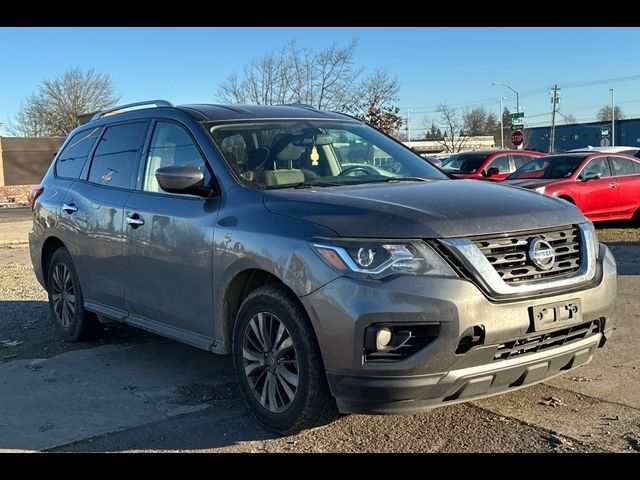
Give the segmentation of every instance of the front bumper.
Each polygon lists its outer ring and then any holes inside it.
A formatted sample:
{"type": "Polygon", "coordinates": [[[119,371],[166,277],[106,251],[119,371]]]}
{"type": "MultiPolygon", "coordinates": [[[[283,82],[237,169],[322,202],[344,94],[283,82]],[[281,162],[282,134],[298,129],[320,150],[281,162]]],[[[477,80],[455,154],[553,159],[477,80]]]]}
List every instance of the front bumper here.
{"type": "MultiPolygon", "coordinates": [[[[447,404],[474,399],[523,387],[546,379],[590,361],[596,348],[603,346],[612,328],[611,315],[616,296],[616,273],[615,260],[606,246],[601,245],[598,269],[595,281],[581,290],[535,298],[499,302],[491,301],[472,283],[463,279],[401,276],[383,282],[370,282],[341,277],[311,294],[301,298],[314,326],[325,365],[329,385],[342,413],[414,413],[447,404]],[[515,339],[526,338],[541,332],[532,333],[529,307],[577,300],[582,304],[582,322],[598,320],[599,329],[581,339],[531,353],[522,354],[506,360],[495,360],[494,356],[500,345],[515,339]],[[364,330],[372,323],[438,323],[440,330],[438,338],[416,353],[403,360],[388,362],[366,362],[363,347],[364,330]],[[480,324],[486,333],[483,344],[462,354],[455,354],[463,331],[480,324]]],[[[571,325],[562,323],[555,330],[571,325]]]]}

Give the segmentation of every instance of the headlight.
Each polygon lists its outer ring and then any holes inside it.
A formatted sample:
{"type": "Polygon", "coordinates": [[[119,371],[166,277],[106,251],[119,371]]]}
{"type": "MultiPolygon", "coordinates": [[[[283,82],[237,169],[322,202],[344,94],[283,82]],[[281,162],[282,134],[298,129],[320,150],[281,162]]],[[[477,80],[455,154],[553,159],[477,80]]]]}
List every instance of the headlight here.
{"type": "Polygon", "coordinates": [[[587,220],[586,225],[588,226],[588,230],[592,239],[590,243],[593,249],[591,253],[592,258],[599,259],[599,242],[594,224],[591,220],[587,220]]]}
{"type": "Polygon", "coordinates": [[[545,186],[541,186],[543,187],[538,187],[533,190],[538,193],[543,194],[545,193],[545,186]]]}
{"type": "Polygon", "coordinates": [[[374,279],[380,279],[394,274],[417,275],[444,276],[452,277],[457,275],[452,269],[429,245],[422,241],[385,241],[338,239],[324,239],[312,243],[312,247],[326,262],[343,274],[356,277],[364,277],[374,279]]]}

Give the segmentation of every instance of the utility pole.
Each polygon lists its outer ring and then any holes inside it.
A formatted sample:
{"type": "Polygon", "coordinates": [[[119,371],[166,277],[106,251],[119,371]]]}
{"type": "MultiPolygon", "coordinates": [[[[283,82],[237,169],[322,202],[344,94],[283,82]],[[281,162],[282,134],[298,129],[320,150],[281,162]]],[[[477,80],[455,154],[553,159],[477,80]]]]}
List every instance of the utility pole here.
{"type": "Polygon", "coordinates": [[[499,116],[500,120],[501,143],[501,149],[504,150],[504,131],[503,118],[504,114],[503,101],[506,97],[500,97],[500,112],[499,116]]]}
{"type": "Polygon", "coordinates": [[[553,86],[551,93],[552,111],[552,117],[550,137],[550,144],[549,153],[553,153],[555,149],[555,119],[557,110],[557,106],[559,102],[559,92],[560,88],[556,85],[553,86]]]}
{"type": "Polygon", "coordinates": [[[614,89],[612,88],[608,90],[612,91],[611,92],[611,113],[612,117],[611,122],[612,128],[612,132],[611,136],[612,146],[615,146],[615,108],[614,93],[614,89]]]}
{"type": "Polygon", "coordinates": [[[411,142],[410,131],[410,117],[411,109],[408,109],[407,112],[407,127],[406,127],[408,146],[410,148],[412,148],[411,142]]]}

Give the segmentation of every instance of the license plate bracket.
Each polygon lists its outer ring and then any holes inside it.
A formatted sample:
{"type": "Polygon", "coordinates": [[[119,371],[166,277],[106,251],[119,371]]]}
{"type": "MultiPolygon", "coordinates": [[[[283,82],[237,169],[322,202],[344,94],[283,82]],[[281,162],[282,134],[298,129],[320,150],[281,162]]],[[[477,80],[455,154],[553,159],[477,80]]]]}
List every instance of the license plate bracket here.
{"type": "Polygon", "coordinates": [[[548,304],[529,307],[530,321],[534,331],[538,331],[551,329],[569,324],[580,323],[582,319],[581,299],[570,300],[548,304]]]}

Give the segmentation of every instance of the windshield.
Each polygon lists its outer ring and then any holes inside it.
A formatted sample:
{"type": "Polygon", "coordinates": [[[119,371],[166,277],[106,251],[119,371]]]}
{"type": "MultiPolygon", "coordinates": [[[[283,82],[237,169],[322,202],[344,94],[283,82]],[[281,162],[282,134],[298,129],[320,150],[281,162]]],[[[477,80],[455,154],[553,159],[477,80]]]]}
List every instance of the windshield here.
{"type": "Polygon", "coordinates": [[[361,183],[405,181],[427,179],[447,179],[447,177],[418,155],[374,129],[362,123],[319,120],[258,120],[233,123],[207,123],[206,127],[230,166],[245,184],[259,188],[283,188],[295,186],[337,186],[361,183]]]}
{"type": "Polygon", "coordinates": [[[448,159],[443,162],[442,169],[448,173],[459,174],[469,174],[476,173],[483,163],[488,158],[489,154],[469,153],[463,153],[450,156],[448,159]]]}
{"type": "Polygon", "coordinates": [[[572,175],[586,157],[579,155],[564,156],[560,155],[558,156],[553,156],[537,158],[524,165],[508,177],[509,180],[518,179],[559,179],[571,177],[572,175]]]}

